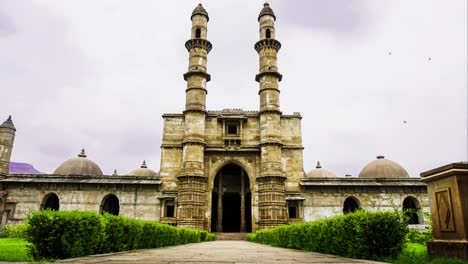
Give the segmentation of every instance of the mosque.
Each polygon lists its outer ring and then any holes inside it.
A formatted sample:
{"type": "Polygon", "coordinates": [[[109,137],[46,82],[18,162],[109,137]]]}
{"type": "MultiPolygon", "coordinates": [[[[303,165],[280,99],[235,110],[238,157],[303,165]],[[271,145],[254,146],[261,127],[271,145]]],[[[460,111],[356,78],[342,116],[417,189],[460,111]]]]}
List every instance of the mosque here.
{"type": "Polygon", "coordinates": [[[304,163],[300,113],[284,114],[280,106],[280,84],[282,76],[278,69],[277,55],[282,45],[276,38],[275,27],[276,15],[266,2],[258,17],[259,29],[259,40],[253,45],[259,56],[259,70],[254,79],[259,83],[259,109],[252,111],[238,109],[206,110],[207,88],[210,77],[207,67],[207,58],[213,44],[207,38],[209,15],[200,3],[191,14],[191,37],[184,43],[189,54],[188,71],[182,75],[187,84],[185,110],[181,113],[167,113],[162,115],[164,124],[161,148],[160,172],[153,171],[143,162],[141,166],[124,175],[104,175],[97,163],[91,161],[83,149],[78,155],[63,162],[50,174],[10,173],[10,160],[16,129],[10,116],[0,127],[0,226],[23,222],[29,211],[46,209],[103,212],[139,219],[158,221],[181,227],[202,229],[214,232],[249,232],[295,222],[310,221],[347,213],[361,208],[368,210],[414,209],[414,213],[409,213],[409,224],[424,224],[424,218],[421,213],[430,209],[426,185],[417,177],[410,177],[405,169],[397,163],[379,155],[361,170],[358,177],[336,175],[318,162],[313,170],[305,174],[303,167],[304,163]]]}

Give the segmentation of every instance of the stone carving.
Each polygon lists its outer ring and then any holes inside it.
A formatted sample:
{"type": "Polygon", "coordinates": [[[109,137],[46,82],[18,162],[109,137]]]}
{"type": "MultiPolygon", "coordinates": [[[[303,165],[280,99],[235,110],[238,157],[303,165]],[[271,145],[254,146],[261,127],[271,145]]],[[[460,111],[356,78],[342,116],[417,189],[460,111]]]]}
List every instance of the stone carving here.
{"type": "Polygon", "coordinates": [[[455,230],[453,211],[451,203],[450,189],[448,187],[447,189],[435,192],[438,215],[438,219],[441,232],[442,231],[449,231],[454,232],[455,230]]]}

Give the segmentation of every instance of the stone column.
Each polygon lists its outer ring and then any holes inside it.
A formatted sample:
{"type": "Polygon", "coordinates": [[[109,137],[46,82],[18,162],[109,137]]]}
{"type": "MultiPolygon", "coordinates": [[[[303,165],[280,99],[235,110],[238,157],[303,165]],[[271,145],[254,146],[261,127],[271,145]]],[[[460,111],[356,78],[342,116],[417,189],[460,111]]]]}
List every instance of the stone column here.
{"type": "Polygon", "coordinates": [[[278,72],[277,63],[277,53],[281,47],[281,43],[275,39],[275,22],[276,18],[272,10],[266,2],[259,15],[258,20],[260,24],[260,40],[255,44],[255,48],[259,55],[259,72],[256,76],[256,80],[259,84],[260,108],[259,112],[261,129],[260,134],[261,163],[260,174],[257,178],[259,203],[259,228],[263,229],[272,227],[286,223],[286,215],[285,176],[282,168],[281,115],[279,97],[280,91],[278,86],[283,76],[278,72]]]}
{"type": "Polygon", "coordinates": [[[241,209],[240,215],[241,221],[240,230],[241,232],[245,232],[246,231],[245,224],[245,185],[244,172],[242,168],[241,171],[241,194],[240,192],[241,198],[241,209]]]}
{"type": "Polygon", "coordinates": [[[434,240],[427,243],[428,253],[433,256],[439,256],[456,257],[464,259],[468,259],[468,162],[459,162],[450,164],[421,173],[421,180],[427,183],[431,212],[434,240]]]}
{"type": "Polygon", "coordinates": [[[218,192],[218,196],[217,219],[217,232],[222,232],[222,223],[223,217],[222,219],[223,211],[223,178],[222,169],[219,173],[218,192]]]}
{"type": "Polygon", "coordinates": [[[9,174],[9,170],[10,160],[14,142],[16,129],[12,121],[11,116],[9,116],[7,120],[3,122],[0,126],[0,174],[9,174]]]}
{"type": "Polygon", "coordinates": [[[212,47],[211,43],[206,39],[207,35],[207,23],[209,19],[208,14],[200,3],[194,10],[191,17],[192,23],[192,29],[191,38],[184,44],[189,52],[189,63],[188,72],[184,73],[184,78],[187,82],[186,95],[186,105],[184,113],[185,125],[185,135],[182,143],[183,151],[181,172],[178,177],[178,214],[177,225],[181,227],[200,229],[205,229],[207,225],[205,216],[206,204],[207,176],[205,175],[204,160],[205,140],[206,96],[207,92],[206,87],[206,82],[210,81],[210,76],[207,72],[207,55],[210,51],[212,47]]]}

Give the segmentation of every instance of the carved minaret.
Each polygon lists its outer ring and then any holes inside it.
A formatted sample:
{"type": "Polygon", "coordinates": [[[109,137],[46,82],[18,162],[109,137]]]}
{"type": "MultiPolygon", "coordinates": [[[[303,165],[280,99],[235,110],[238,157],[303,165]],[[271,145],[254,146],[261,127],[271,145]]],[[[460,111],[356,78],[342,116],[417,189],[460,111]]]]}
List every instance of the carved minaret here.
{"type": "Polygon", "coordinates": [[[281,47],[281,43],[275,39],[275,28],[274,23],[276,18],[268,3],[265,4],[259,15],[258,20],[260,24],[260,40],[255,44],[255,48],[259,55],[260,59],[260,67],[259,72],[256,76],[256,81],[259,82],[260,108],[260,124],[261,130],[260,134],[261,160],[261,169],[260,174],[257,178],[259,201],[259,228],[263,229],[287,223],[286,216],[285,177],[283,172],[281,159],[282,155],[281,130],[281,115],[279,99],[279,83],[283,76],[278,72],[277,63],[277,53],[281,47]]]}
{"type": "Polygon", "coordinates": [[[208,14],[200,3],[194,10],[191,17],[192,23],[191,38],[185,44],[189,54],[189,63],[188,72],[184,74],[184,78],[187,82],[185,116],[185,133],[183,144],[182,166],[180,175],[178,177],[178,216],[177,225],[181,227],[204,229],[206,220],[205,215],[207,180],[204,169],[205,129],[205,104],[207,91],[206,88],[206,82],[210,81],[210,76],[207,72],[207,55],[210,51],[212,47],[211,43],[207,40],[207,23],[209,19],[208,14]]]}
{"type": "Polygon", "coordinates": [[[16,129],[12,121],[11,116],[9,116],[7,120],[0,125],[0,174],[9,174],[9,170],[10,160],[14,142],[16,129]]]}

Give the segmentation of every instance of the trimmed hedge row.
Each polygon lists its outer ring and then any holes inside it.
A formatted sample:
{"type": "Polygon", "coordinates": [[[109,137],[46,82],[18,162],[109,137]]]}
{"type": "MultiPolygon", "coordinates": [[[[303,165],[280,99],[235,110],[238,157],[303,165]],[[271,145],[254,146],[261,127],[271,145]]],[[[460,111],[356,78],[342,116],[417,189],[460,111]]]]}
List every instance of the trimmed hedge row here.
{"type": "Polygon", "coordinates": [[[378,259],[382,257],[395,257],[401,252],[408,229],[403,214],[396,212],[367,212],[360,210],[359,211],[318,221],[279,226],[271,229],[258,231],[247,236],[247,240],[280,247],[292,248],[337,255],[354,258],[374,259],[378,259]]]}
{"type": "Polygon", "coordinates": [[[68,211],[57,211],[46,210],[34,212],[28,216],[27,240],[32,243],[31,254],[35,260],[52,259],[63,259],[95,254],[147,248],[152,248],[213,240],[215,236],[204,231],[179,228],[165,224],[149,221],[140,220],[106,214],[102,215],[90,212],[68,211]]]}

